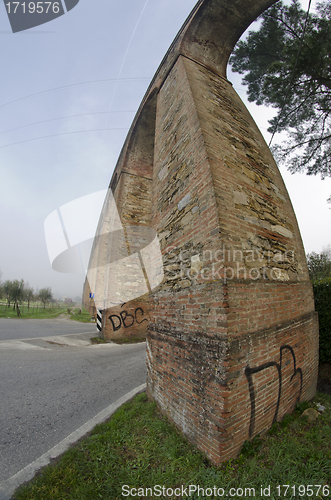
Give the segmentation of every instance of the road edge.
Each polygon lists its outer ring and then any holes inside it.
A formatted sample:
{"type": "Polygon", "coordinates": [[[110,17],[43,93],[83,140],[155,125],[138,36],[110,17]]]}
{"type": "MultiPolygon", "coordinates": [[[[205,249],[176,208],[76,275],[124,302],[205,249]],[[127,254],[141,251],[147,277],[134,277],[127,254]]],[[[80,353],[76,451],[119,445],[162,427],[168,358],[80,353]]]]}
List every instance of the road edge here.
{"type": "Polygon", "coordinates": [[[73,444],[83,437],[97,425],[105,421],[121,406],[130,400],[138,394],[146,390],[146,383],[144,383],[132,390],[128,393],[120,398],[115,402],[111,404],[64,439],[36,460],[32,462],[24,468],[0,484],[0,500],[9,500],[19,486],[25,482],[30,481],[38,470],[50,463],[51,459],[56,458],[65,452],[73,444]]]}

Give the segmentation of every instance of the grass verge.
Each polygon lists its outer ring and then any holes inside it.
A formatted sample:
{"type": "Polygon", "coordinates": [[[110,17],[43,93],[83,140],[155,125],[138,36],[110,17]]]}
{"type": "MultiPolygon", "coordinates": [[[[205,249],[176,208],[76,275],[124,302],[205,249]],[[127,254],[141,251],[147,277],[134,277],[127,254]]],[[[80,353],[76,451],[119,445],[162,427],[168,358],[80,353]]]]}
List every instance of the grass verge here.
{"type": "Polygon", "coordinates": [[[90,339],[91,343],[94,344],[104,344],[108,342],[104,339],[100,337],[94,337],[90,339]]]}
{"type": "MultiPolygon", "coordinates": [[[[67,309],[65,308],[59,308],[57,307],[53,308],[49,307],[45,308],[40,307],[38,308],[30,307],[29,310],[27,306],[20,306],[20,310],[21,314],[19,317],[21,319],[51,319],[57,317],[61,314],[66,313],[67,309]]],[[[9,308],[3,305],[0,305],[0,317],[5,318],[18,318],[16,310],[14,311],[12,306],[9,308]]]]}
{"type": "MultiPolygon", "coordinates": [[[[69,317],[68,311],[68,307],[49,307],[43,308],[42,306],[36,307],[37,306],[32,306],[28,309],[27,305],[19,305],[21,314],[18,318],[25,319],[52,319],[64,314],[69,317]]],[[[70,319],[76,321],[86,323],[91,323],[91,317],[89,313],[83,308],[75,308],[70,315],[70,319]],[[81,310],[81,313],[78,311],[81,310]]],[[[1,303],[0,306],[0,317],[7,318],[17,318],[17,312],[13,309],[13,305],[9,308],[1,303]]]]}
{"type": "Polygon", "coordinates": [[[130,337],[131,338],[126,338],[112,339],[112,342],[118,344],[130,344],[137,343],[146,342],[146,338],[130,337]]]}
{"type": "Polygon", "coordinates": [[[88,437],[83,439],[59,458],[56,463],[45,468],[29,483],[20,488],[13,496],[13,500],[116,500],[126,498],[186,498],[185,489],[191,485],[198,486],[203,490],[190,494],[190,499],[243,498],[251,497],[276,499],[283,498],[330,498],[331,493],[327,486],[331,477],[331,399],[329,395],[319,393],[312,402],[299,404],[292,416],[286,416],[282,422],[275,424],[269,432],[244,445],[241,453],[237,459],[226,462],[219,467],[212,466],[200,452],[187,442],[158,410],[155,404],[148,401],[145,394],[138,395],[135,399],[121,407],[107,422],[96,427],[88,437]],[[316,407],[317,402],[327,407],[315,422],[310,423],[300,414],[308,407],[316,407]],[[159,490],[145,492],[138,488],[154,488],[155,484],[168,489],[164,494],[158,495],[159,490]],[[224,494],[213,495],[213,487],[224,490],[224,494]],[[175,489],[184,486],[184,493],[176,495],[175,489]],[[285,488],[281,485],[290,485],[291,489],[284,496],[285,488]],[[313,496],[305,494],[311,492],[306,485],[313,485],[313,496]],[[131,495],[129,488],[136,488],[131,495]],[[231,487],[234,494],[229,496],[231,487]],[[321,485],[317,495],[317,485],[321,485]],[[129,487],[122,490],[124,484],[129,487]]]}
{"type": "Polygon", "coordinates": [[[72,313],[70,317],[70,319],[76,321],[86,323],[91,323],[91,316],[85,308],[80,308],[82,309],[76,308],[72,313]],[[82,312],[80,313],[79,314],[79,309],[82,312]]]}

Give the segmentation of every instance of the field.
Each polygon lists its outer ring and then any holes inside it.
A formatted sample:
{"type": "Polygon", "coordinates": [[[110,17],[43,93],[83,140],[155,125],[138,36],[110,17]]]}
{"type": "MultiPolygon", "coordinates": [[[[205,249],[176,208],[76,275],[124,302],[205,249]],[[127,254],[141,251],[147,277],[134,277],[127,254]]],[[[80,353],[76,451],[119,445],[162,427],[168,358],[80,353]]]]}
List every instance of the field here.
{"type": "MultiPolygon", "coordinates": [[[[74,305],[66,305],[58,303],[54,304],[49,304],[44,308],[43,304],[39,303],[33,303],[28,307],[28,303],[19,304],[20,315],[19,319],[52,319],[60,316],[65,316],[76,321],[85,322],[90,322],[90,315],[85,309],[80,306],[74,305]]],[[[9,308],[5,302],[0,302],[0,318],[18,318],[17,312],[12,304],[9,308]]]]}

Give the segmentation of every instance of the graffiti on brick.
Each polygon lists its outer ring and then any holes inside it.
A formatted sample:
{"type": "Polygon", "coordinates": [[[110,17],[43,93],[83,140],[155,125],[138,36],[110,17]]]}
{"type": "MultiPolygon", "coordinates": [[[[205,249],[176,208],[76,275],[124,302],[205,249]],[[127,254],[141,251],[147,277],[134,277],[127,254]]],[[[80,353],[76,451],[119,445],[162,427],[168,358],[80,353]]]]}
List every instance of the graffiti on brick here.
{"type": "Polygon", "coordinates": [[[124,310],[119,313],[119,315],[114,314],[109,316],[109,319],[112,325],[113,331],[119,330],[122,326],[125,328],[130,328],[136,323],[139,325],[146,321],[147,322],[147,318],[144,318],[144,311],[141,307],[137,307],[132,315],[128,311],[124,310]]]}
{"type": "Polygon", "coordinates": [[[300,377],[300,388],[298,397],[296,402],[298,403],[300,400],[302,389],[303,377],[301,368],[296,368],[296,359],[294,351],[292,347],[288,345],[285,345],[280,348],[280,359],[279,363],[274,361],[268,362],[254,368],[247,366],[245,370],[245,374],[247,378],[249,389],[251,405],[251,412],[249,432],[249,437],[253,436],[255,428],[256,406],[256,394],[253,379],[253,375],[266,369],[272,367],[276,367],[278,374],[278,394],[275,412],[272,423],[276,423],[280,404],[281,399],[283,382],[282,377],[282,365],[283,351],[287,350],[291,353],[293,361],[293,373],[290,379],[291,382],[298,373],[300,377]]]}

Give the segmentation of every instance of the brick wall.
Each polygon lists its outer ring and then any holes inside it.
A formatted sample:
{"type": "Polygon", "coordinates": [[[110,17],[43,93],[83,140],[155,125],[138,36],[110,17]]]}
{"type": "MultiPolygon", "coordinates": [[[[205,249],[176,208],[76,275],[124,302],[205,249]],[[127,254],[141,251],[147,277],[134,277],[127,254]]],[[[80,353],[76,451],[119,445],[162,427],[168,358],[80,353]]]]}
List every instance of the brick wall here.
{"type": "Polygon", "coordinates": [[[191,441],[215,463],[235,457],[240,450],[243,442],[269,429],[275,420],[279,420],[287,413],[291,412],[298,400],[310,399],[314,394],[317,375],[317,358],[316,317],[314,313],[303,318],[299,321],[255,333],[244,337],[240,340],[213,338],[200,334],[184,334],[150,326],[147,343],[148,391],[158,403],[160,407],[191,441]]]}
{"type": "Polygon", "coordinates": [[[104,338],[108,340],[126,338],[124,339],[139,338],[145,339],[149,316],[149,297],[148,294],[140,297],[136,300],[133,300],[109,309],[105,310],[104,315],[104,323],[103,334],[104,338]]]}
{"type": "Polygon", "coordinates": [[[158,94],[153,179],[152,222],[159,235],[164,259],[165,281],[151,295],[147,345],[148,393],[176,425],[215,463],[232,458],[238,453],[244,441],[265,430],[293,409],[297,401],[311,398],[315,393],[317,373],[318,328],[311,286],[308,276],[303,246],[293,209],[278,169],[253,120],[227,81],[199,64],[180,56],[158,94]]]}
{"type": "MultiPolygon", "coordinates": [[[[105,238],[95,243],[91,259],[91,270],[95,265],[97,279],[105,297],[117,292],[129,282],[132,295],[104,308],[104,336],[109,339],[121,336],[144,336],[147,328],[147,392],[184,434],[215,463],[235,457],[244,441],[265,430],[293,409],[297,401],[312,398],[316,389],[318,358],[318,325],[302,242],[294,212],[281,176],[271,154],[253,120],[227,80],[198,62],[180,54],[158,86],[149,90],[128,137],[113,175],[111,186],[124,230],[123,245],[116,248],[118,258],[131,246],[129,255],[135,255],[150,239],[144,231],[149,225],[157,232],[163,259],[164,280],[148,294],[136,292],[148,273],[125,275],[124,283],[111,272],[100,271],[113,258],[114,240],[105,238]]],[[[106,234],[111,216],[111,203],[106,203],[99,225],[100,233],[106,234]]],[[[156,267],[152,258],[149,268],[156,267]]]]}

